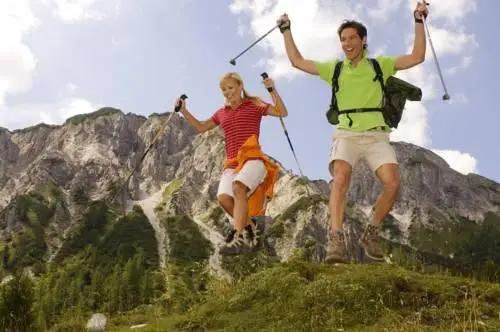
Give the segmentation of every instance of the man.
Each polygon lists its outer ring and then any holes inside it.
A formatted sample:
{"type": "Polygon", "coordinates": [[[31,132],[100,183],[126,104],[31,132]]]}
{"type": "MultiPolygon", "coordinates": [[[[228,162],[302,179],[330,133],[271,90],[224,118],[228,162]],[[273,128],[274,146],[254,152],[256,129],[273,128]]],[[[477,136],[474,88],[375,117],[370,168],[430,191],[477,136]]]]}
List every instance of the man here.
{"type": "MultiPolygon", "coordinates": [[[[329,241],[325,262],[330,263],[347,263],[343,227],[344,219],[345,199],[349,187],[353,167],[360,159],[364,159],[382,184],[383,188],[375,203],[371,219],[358,242],[364,249],[367,256],[375,260],[383,260],[384,256],[379,244],[378,232],[384,219],[392,208],[398,193],[400,182],[400,175],[395,152],[389,142],[390,128],[385,121],[381,111],[364,112],[343,114],[338,114],[338,126],[333,140],[329,170],[333,178],[329,203],[329,241]]],[[[367,30],[361,23],[354,21],[345,21],[337,30],[345,57],[338,81],[339,89],[336,95],[338,110],[344,110],[380,107],[383,95],[381,87],[374,79],[374,69],[368,60],[367,43],[367,30]]],[[[385,81],[399,70],[411,68],[423,62],[425,58],[426,44],[423,20],[429,14],[425,3],[418,2],[414,11],[415,35],[412,53],[396,57],[392,56],[381,56],[376,58],[380,66],[385,81]]],[[[337,60],[322,62],[306,59],[301,55],[294,42],[290,28],[290,21],[286,14],[279,18],[278,23],[283,36],[287,55],[293,67],[310,74],[318,76],[332,87],[332,77],[337,60]]]]}

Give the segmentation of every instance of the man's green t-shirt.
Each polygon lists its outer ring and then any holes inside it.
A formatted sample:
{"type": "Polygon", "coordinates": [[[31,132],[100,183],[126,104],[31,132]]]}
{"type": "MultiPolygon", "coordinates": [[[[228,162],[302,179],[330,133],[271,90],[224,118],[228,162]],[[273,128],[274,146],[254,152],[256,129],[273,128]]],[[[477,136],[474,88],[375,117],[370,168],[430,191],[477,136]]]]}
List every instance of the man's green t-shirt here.
{"type": "MultiPolygon", "coordinates": [[[[373,81],[375,74],[374,69],[365,56],[358,64],[357,66],[353,66],[349,60],[345,59],[338,81],[339,87],[337,94],[337,103],[339,110],[361,108],[382,107],[382,92],[380,84],[378,80],[373,81]]],[[[363,113],[350,113],[349,116],[352,120],[352,125],[348,126],[350,121],[346,114],[341,114],[339,117],[338,129],[360,132],[379,126],[386,126],[382,112],[365,112],[363,113]]],[[[324,62],[315,62],[320,78],[328,83],[331,88],[332,85],[332,79],[334,68],[339,59],[335,59],[324,62]]],[[[395,63],[396,57],[390,56],[380,56],[375,58],[378,62],[383,73],[385,83],[390,75],[396,74],[395,63]]]]}

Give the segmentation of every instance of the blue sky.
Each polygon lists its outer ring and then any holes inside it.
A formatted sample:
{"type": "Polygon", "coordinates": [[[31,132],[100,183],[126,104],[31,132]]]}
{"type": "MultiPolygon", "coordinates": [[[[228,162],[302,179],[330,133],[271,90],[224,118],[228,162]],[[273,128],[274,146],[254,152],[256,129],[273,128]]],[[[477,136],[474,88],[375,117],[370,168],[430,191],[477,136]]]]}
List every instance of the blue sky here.
{"type": "MultiPolygon", "coordinates": [[[[236,71],[243,77],[247,91],[270,100],[259,75],[265,70],[273,78],[290,112],[285,122],[303,170],[307,177],[329,179],[327,165],[333,129],[324,116],[329,103],[331,89],[316,77],[305,75],[290,66],[285,56],[281,33],[277,30],[238,60],[236,66],[229,65],[229,60],[272,27],[281,13],[287,12],[291,18],[293,35],[304,57],[321,60],[341,56],[336,30],[342,19],[357,18],[367,25],[369,50],[373,54],[401,54],[410,50],[413,42],[412,10],[417,2],[412,0],[314,1],[283,0],[183,1],[145,0],[0,0],[0,125],[14,130],[41,122],[60,123],[73,114],[93,111],[102,106],[110,106],[143,115],[171,110],[176,96],[185,93],[189,96],[188,107],[199,119],[207,119],[224,102],[217,83],[224,72],[236,71]]],[[[440,100],[443,93],[429,46],[426,62],[418,67],[397,75],[423,88],[424,102],[409,104],[400,128],[392,134],[393,140],[402,140],[429,148],[444,157],[453,168],[464,173],[475,172],[500,182],[499,162],[497,125],[500,118],[493,103],[496,84],[494,79],[500,75],[497,58],[498,46],[493,42],[488,22],[494,22],[500,5],[497,1],[480,6],[477,0],[442,0],[431,4],[428,24],[452,101],[447,103],[440,100]]],[[[261,140],[265,150],[295,172],[298,170],[278,119],[268,118],[263,121],[261,140]]]]}

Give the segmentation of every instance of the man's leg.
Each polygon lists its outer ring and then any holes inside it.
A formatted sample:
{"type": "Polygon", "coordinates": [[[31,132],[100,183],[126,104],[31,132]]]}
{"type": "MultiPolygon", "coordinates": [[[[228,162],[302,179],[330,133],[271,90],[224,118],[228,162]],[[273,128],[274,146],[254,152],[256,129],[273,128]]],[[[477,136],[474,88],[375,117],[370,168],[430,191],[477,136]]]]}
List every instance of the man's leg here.
{"type": "Polygon", "coordinates": [[[366,255],[375,260],[384,260],[384,254],[379,244],[379,231],[385,218],[393,207],[399,191],[400,181],[400,173],[395,152],[389,142],[388,136],[383,135],[377,136],[378,141],[367,149],[365,157],[370,167],[375,173],[382,185],[382,190],[375,203],[371,219],[360,239],[360,244],[365,250],[366,255]]]}
{"type": "Polygon", "coordinates": [[[374,212],[371,222],[377,225],[381,225],[385,218],[392,209],[398,195],[400,184],[400,174],[398,164],[384,164],[376,170],[376,174],[383,188],[376,201],[374,212]]]}
{"type": "Polygon", "coordinates": [[[329,201],[329,219],[328,244],[325,263],[347,263],[344,230],[344,219],[346,198],[350,183],[353,167],[359,158],[359,151],[352,137],[346,137],[335,140],[332,148],[330,168],[330,172],[333,177],[329,201]]]}
{"type": "Polygon", "coordinates": [[[352,172],[352,168],[350,164],[343,160],[335,160],[333,168],[334,179],[331,188],[330,198],[328,207],[330,215],[329,226],[331,230],[343,230],[346,195],[349,188],[352,172]]]}

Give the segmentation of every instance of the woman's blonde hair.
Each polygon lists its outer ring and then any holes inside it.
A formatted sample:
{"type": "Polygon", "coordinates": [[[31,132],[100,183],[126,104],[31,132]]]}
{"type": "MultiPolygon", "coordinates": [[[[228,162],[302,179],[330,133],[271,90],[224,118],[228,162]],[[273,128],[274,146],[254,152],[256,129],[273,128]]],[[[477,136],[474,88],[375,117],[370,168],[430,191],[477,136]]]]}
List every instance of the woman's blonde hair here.
{"type": "Polygon", "coordinates": [[[245,90],[243,81],[240,76],[240,75],[235,72],[230,72],[223,75],[220,80],[220,84],[222,84],[222,82],[226,80],[231,79],[237,82],[237,84],[241,86],[243,95],[242,98],[244,99],[248,98],[253,101],[259,106],[263,106],[265,104],[263,100],[260,98],[256,96],[249,95],[247,91],[245,90]]]}

